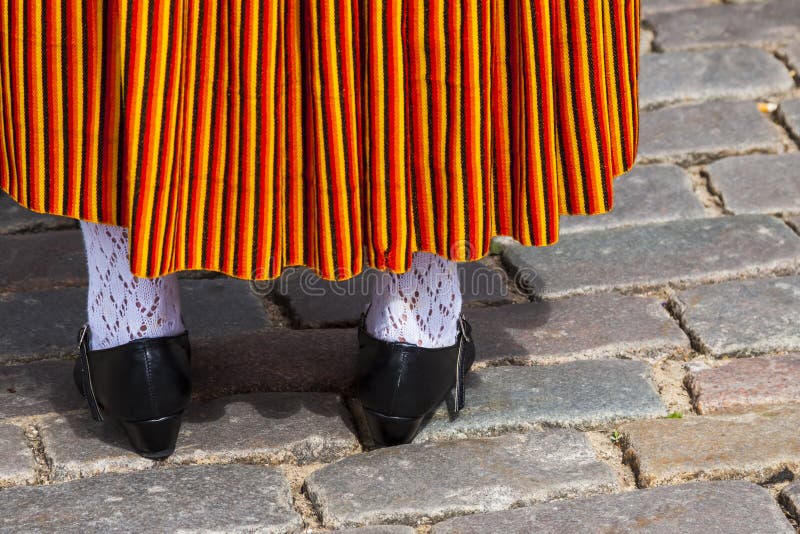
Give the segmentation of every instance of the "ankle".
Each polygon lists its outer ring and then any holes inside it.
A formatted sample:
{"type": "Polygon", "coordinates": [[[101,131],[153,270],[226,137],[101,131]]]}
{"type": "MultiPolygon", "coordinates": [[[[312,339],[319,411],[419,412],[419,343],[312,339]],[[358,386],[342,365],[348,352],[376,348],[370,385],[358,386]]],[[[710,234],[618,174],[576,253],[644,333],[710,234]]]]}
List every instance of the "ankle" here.
{"type": "Polygon", "coordinates": [[[373,295],[365,319],[365,330],[376,339],[391,342],[405,342],[425,348],[442,348],[452,346],[456,341],[458,320],[462,305],[462,301],[456,263],[433,254],[416,252],[413,256],[411,270],[401,274],[386,273],[383,282],[373,295]]]}

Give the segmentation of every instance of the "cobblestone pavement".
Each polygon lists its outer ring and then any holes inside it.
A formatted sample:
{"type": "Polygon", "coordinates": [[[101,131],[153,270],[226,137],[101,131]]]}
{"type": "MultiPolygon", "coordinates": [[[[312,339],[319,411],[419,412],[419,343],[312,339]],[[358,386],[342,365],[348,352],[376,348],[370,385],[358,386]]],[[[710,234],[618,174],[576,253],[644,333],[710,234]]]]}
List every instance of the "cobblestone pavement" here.
{"type": "Polygon", "coordinates": [[[478,361],[467,383],[467,407],[454,422],[441,409],[412,445],[372,450],[351,395],[356,352],[354,325],[374,279],[369,274],[332,287],[296,270],[274,284],[255,284],[205,273],[181,273],[185,316],[194,347],[195,394],[174,456],[159,464],[134,455],[118,428],[94,424],[70,380],[75,337],[84,316],[86,273],[77,221],[31,213],[0,197],[0,526],[0,530],[202,530],[288,532],[362,528],[341,532],[388,533],[641,531],[654,532],[794,532],[800,518],[800,313],[800,1],[642,0],[641,141],[638,166],[616,182],[616,207],[611,215],[564,219],[560,244],[533,250],[499,239],[492,256],[463,268],[466,309],[478,343],[478,361]]]}

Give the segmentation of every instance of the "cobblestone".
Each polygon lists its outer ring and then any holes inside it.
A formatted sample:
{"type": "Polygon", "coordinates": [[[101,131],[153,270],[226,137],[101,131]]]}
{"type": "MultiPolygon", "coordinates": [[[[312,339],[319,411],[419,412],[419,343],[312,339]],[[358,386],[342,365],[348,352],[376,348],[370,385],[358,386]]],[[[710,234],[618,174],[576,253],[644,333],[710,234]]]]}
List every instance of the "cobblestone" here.
{"type": "Polygon", "coordinates": [[[510,434],[496,438],[476,439],[390,447],[346,458],[316,471],[306,479],[306,488],[325,525],[331,527],[355,526],[383,522],[413,524],[418,520],[437,521],[456,514],[491,511],[526,505],[539,501],[610,491],[616,488],[615,477],[609,468],[597,460],[586,438],[580,433],[569,430],[554,430],[543,432],[536,431],[526,434],[510,434]]]}
{"type": "Polygon", "coordinates": [[[522,533],[527,532],[580,532],[589,530],[593,532],[646,532],[654,534],[671,534],[679,532],[695,532],[735,534],[791,534],[793,530],[767,490],[751,483],[740,481],[687,483],[673,487],[659,488],[541,504],[515,510],[474,515],[450,519],[434,526],[430,534],[482,534],[488,532],[522,533]]]}
{"type": "Polygon", "coordinates": [[[0,250],[5,251],[0,257],[0,292],[9,291],[28,291],[62,286],[78,286],[86,284],[87,271],[83,240],[80,230],[66,230],[30,234],[0,235],[0,250]]]}
{"type": "MultiPolygon", "coordinates": [[[[303,464],[314,462],[327,462],[358,451],[360,446],[351,428],[350,416],[336,395],[320,393],[266,393],[237,396],[190,405],[186,412],[175,452],[169,459],[168,463],[229,463],[237,461],[256,460],[272,464],[280,462],[303,464]]],[[[140,470],[154,466],[154,462],[140,457],[130,449],[125,434],[113,422],[98,424],[92,421],[87,413],[50,418],[41,425],[41,433],[54,478],[62,480],[96,475],[103,472],[140,470]]]]}
{"type": "MultiPolygon", "coordinates": [[[[0,335],[0,363],[7,362],[63,357],[75,351],[77,334],[80,327],[86,320],[86,288],[63,288],[0,295],[0,315],[8,327],[0,335]]],[[[270,324],[261,301],[249,288],[247,282],[231,279],[212,279],[208,280],[180,280],[182,304],[182,313],[193,347],[210,338],[246,336],[268,328],[270,324]]]]}
{"type": "Polygon", "coordinates": [[[783,489],[780,495],[780,499],[783,504],[796,521],[800,521],[800,482],[796,482],[783,489]]]}
{"type": "Polygon", "coordinates": [[[23,207],[13,200],[11,197],[0,190],[0,234],[6,234],[30,231],[38,231],[69,228],[76,228],[77,222],[75,219],[37,213],[23,207]]]}
{"type": "Polygon", "coordinates": [[[192,361],[194,390],[199,397],[208,398],[257,390],[268,391],[350,391],[356,376],[357,341],[355,329],[292,330],[288,329],[273,329],[242,336],[228,336],[205,340],[193,346],[192,361]]]}
{"type": "Polygon", "coordinates": [[[796,268],[800,263],[800,239],[783,222],[768,216],[739,216],[701,219],[577,234],[563,237],[559,244],[549,247],[528,248],[519,246],[506,249],[502,259],[513,272],[529,274],[515,276],[537,297],[551,299],[570,295],[620,289],[648,288],[669,284],[681,284],[719,281],[737,276],[758,274],[796,268]]]}
{"type": "Polygon", "coordinates": [[[375,526],[361,527],[352,529],[336,530],[336,534],[414,534],[416,531],[412,527],[400,525],[377,525],[375,526]]]}
{"type": "MultiPolygon", "coordinates": [[[[452,422],[442,405],[412,444],[363,453],[341,396],[353,394],[357,356],[356,324],[375,281],[300,285],[296,274],[271,283],[232,280],[208,271],[180,272],[184,318],[192,340],[194,399],[186,413],[175,453],[163,463],[139,458],[116,423],[94,424],[71,379],[75,336],[85,318],[86,272],[82,240],[76,220],[32,213],[0,193],[0,427],[0,531],[294,531],[371,524],[348,532],[365,534],[412,534],[435,522],[431,532],[569,532],[587,530],[670,532],[792,532],[773,496],[752,481],[776,487],[800,474],[800,333],[800,185],[796,173],[800,143],[800,11],[796,0],[642,0],[639,155],[635,168],[615,181],[613,212],[597,217],[562,217],[559,245],[526,249],[500,236],[492,243],[512,277],[492,258],[459,266],[467,314],[477,345],[478,368],[467,376],[467,406],[452,422]],[[604,431],[622,431],[625,460],[633,467],[639,487],[680,485],[630,491],[633,480],[604,431]],[[759,355],[720,362],[697,356],[692,347],[714,357],[759,355]],[[758,99],[779,103],[775,113],[760,113],[758,99]],[[663,418],[669,410],[685,413],[682,419],[663,418]],[[290,319],[276,321],[276,303],[290,319]]],[[[800,484],[782,490],[779,503],[800,522],[800,484]]]]}
{"type": "Polygon", "coordinates": [[[418,436],[415,442],[485,436],[510,431],[523,431],[542,426],[550,427],[557,426],[591,428],[625,419],[653,418],[667,415],[667,410],[649,379],[649,364],[637,361],[610,360],[577,362],[546,366],[486,368],[468,375],[466,383],[466,405],[455,420],[451,421],[446,406],[442,406],[418,436]]]}
{"type": "Polygon", "coordinates": [[[726,209],[736,214],[773,213],[800,213],[800,174],[796,171],[800,165],[800,152],[775,155],[755,155],[727,158],[716,162],[707,167],[712,187],[721,195],[726,209]]]}
{"type": "Polygon", "coordinates": [[[729,98],[734,99],[753,99],[790,91],[794,86],[794,81],[783,64],[770,53],[750,47],[735,47],[693,52],[671,52],[641,56],[641,80],[639,86],[639,103],[642,109],[654,106],[682,102],[729,98]]]}
{"type": "MultiPolygon", "coordinates": [[[[300,328],[321,328],[351,326],[357,325],[361,314],[368,303],[375,288],[381,286],[383,275],[380,271],[370,270],[349,280],[341,282],[331,282],[320,279],[307,269],[295,269],[274,284],[273,290],[285,302],[294,325],[300,328]]],[[[461,284],[463,301],[466,306],[474,303],[499,304],[511,302],[511,296],[508,292],[507,275],[503,270],[484,262],[459,263],[458,271],[461,284]]]]}
{"type": "Polygon", "coordinates": [[[800,42],[795,42],[783,48],[779,52],[779,54],[784,57],[790,67],[795,70],[795,76],[800,75],[800,42]]]}
{"type": "Polygon", "coordinates": [[[726,355],[743,356],[785,351],[800,351],[800,277],[792,276],[771,279],[736,281],[686,290],[676,294],[675,303],[680,310],[684,325],[699,349],[716,357],[726,355]]]}
{"type": "Polygon", "coordinates": [[[662,13],[694,8],[713,4],[718,0],[642,0],[641,5],[642,16],[646,17],[658,13],[662,13]]]}
{"type": "Polygon", "coordinates": [[[252,291],[247,281],[228,278],[204,280],[180,280],[183,317],[185,325],[190,333],[190,340],[231,335],[247,335],[271,326],[266,314],[261,299],[252,291]]]}
{"type": "Polygon", "coordinates": [[[86,290],[82,288],[62,288],[64,289],[34,291],[23,293],[0,294],[0,314],[4,327],[0,333],[0,363],[38,359],[63,357],[73,352],[77,344],[77,335],[80,327],[86,320],[86,290]]]}
{"type": "Polygon", "coordinates": [[[787,218],[787,220],[791,227],[793,227],[795,231],[799,234],[800,234],[800,216],[794,216],[796,217],[791,217],[787,218]]]}
{"type": "Polygon", "coordinates": [[[72,375],[73,361],[44,361],[22,365],[0,366],[0,420],[9,418],[24,417],[54,413],[61,413],[86,407],[85,402],[80,396],[73,382],[72,375]]]}
{"type": "Polygon", "coordinates": [[[797,431],[800,421],[800,405],[788,405],[744,413],[639,421],[624,424],[619,429],[625,437],[627,449],[625,459],[632,464],[640,487],[646,487],[672,484],[698,479],[720,479],[743,478],[756,482],[764,483],[787,470],[796,473],[800,467],[800,435],[797,431]]]}
{"type": "Polygon", "coordinates": [[[653,42],[655,37],[654,33],[650,30],[646,29],[640,29],[640,54],[649,54],[652,50],[653,42]]]}
{"type": "MultiPolygon", "coordinates": [[[[467,314],[474,329],[479,359],[494,362],[536,363],[620,357],[639,357],[655,359],[689,350],[689,341],[656,299],[611,294],[572,298],[553,302],[540,302],[468,310],[467,314]]],[[[306,390],[350,392],[355,377],[357,348],[354,329],[342,329],[294,331],[283,329],[274,329],[243,336],[227,336],[193,343],[193,379],[196,396],[206,398],[256,390],[291,391],[306,390]]],[[[83,408],[84,404],[75,391],[71,378],[72,361],[52,361],[0,368],[0,417],[28,416],[83,408]]]]}
{"type": "Polygon", "coordinates": [[[211,531],[255,531],[278,534],[301,529],[302,520],[292,507],[289,484],[277,470],[261,466],[228,465],[224,466],[197,466],[154,470],[139,473],[101,475],[93,478],[46,486],[27,487],[4,490],[0,505],[0,530],[17,531],[128,532],[211,531]]]}
{"type": "Polygon", "coordinates": [[[691,180],[688,174],[681,168],[673,165],[637,165],[630,171],[614,180],[614,206],[612,211],[606,214],[591,216],[561,216],[559,232],[561,236],[582,231],[597,230],[704,217],[705,212],[701,203],[694,194],[691,180]]]}
{"type": "Polygon", "coordinates": [[[13,425],[0,424],[0,488],[10,485],[33,483],[35,479],[35,462],[22,429],[13,425]]]}
{"type": "Polygon", "coordinates": [[[473,328],[477,360],[498,363],[534,364],[622,357],[627,358],[636,357],[657,360],[672,354],[688,352],[689,340],[656,298],[625,296],[617,294],[605,294],[573,297],[550,302],[543,301],[500,307],[469,310],[465,313],[473,328]]]}
{"type": "Polygon", "coordinates": [[[780,105],[779,112],[781,119],[789,129],[796,140],[800,140],[800,98],[784,100],[780,105]]]}
{"type": "Polygon", "coordinates": [[[800,40],[797,29],[800,24],[800,13],[795,0],[775,0],[768,2],[752,2],[737,6],[719,5],[698,9],[682,10],[669,13],[655,13],[648,17],[649,22],[655,26],[657,31],[657,43],[665,50],[681,50],[745,44],[755,46],[774,47],[800,40]]]}
{"type": "MultiPolygon", "coordinates": [[[[469,309],[464,312],[473,326],[479,360],[492,362],[539,363],[620,357],[637,357],[657,359],[689,350],[689,340],[656,299],[610,295],[597,295],[551,302],[539,302],[469,309]]],[[[321,329],[299,330],[275,329],[250,335],[203,340],[193,347],[193,376],[195,391],[202,398],[256,390],[285,391],[324,391],[351,392],[356,374],[357,345],[355,329],[321,329]]]]}
{"type": "Polygon", "coordinates": [[[800,383],[797,379],[800,375],[800,354],[791,356],[751,358],[731,361],[719,367],[696,370],[691,370],[687,376],[687,387],[692,396],[694,405],[699,414],[704,414],[744,407],[795,402],[800,404],[800,383]]]}
{"type": "Polygon", "coordinates": [[[783,152],[783,143],[778,127],[772,123],[766,115],[760,112],[754,102],[742,101],[714,101],[697,104],[692,104],[670,107],[641,113],[638,158],[640,163],[664,162],[684,164],[699,164],[719,157],[757,152],[774,153],[783,152]]]}

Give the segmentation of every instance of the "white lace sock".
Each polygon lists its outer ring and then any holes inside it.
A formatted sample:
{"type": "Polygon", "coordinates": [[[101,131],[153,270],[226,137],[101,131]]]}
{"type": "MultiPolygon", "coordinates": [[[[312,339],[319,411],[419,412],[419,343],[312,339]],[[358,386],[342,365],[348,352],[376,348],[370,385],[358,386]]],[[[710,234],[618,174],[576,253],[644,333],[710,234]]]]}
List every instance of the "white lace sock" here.
{"type": "Polygon", "coordinates": [[[383,283],[373,293],[365,321],[366,330],[373,336],[384,341],[401,341],[427,348],[438,348],[450,346],[456,343],[458,318],[461,311],[462,301],[456,263],[427,252],[417,252],[413,254],[411,270],[401,274],[383,273],[383,283]]]}
{"type": "Polygon", "coordinates": [[[140,278],[133,275],[130,270],[128,255],[128,241],[127,228],[89,222],[81,220],[81,224],[87,256],[89,281],[88,294],[88,319],[90,330],[90,349],[95,350],[121,345],[138,338],[177,335],[186,330],[182,322],[178,279],[174,274],[155,278],[140,278]]]}

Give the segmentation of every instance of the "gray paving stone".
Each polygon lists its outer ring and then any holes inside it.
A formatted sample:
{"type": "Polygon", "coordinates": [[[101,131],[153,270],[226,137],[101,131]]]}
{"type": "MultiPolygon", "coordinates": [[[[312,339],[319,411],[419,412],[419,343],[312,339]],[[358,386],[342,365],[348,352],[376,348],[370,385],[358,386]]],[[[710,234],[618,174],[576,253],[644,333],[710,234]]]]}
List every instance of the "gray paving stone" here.
{"type": "Polygon", "coordinates": [[[796,482],[783,489],[780,495],[781,502],[792,515],[796,521],[800,521],[800,482],[796,482]]]}
{"type": "Polygon", "coordinates": [[[623,435],[626,449],[624,455],[625,461],[632,465],[640,487],[667,485],[698,479],[747,479],[754,482],[763,483],[785,472],[796,472],[800,464],[800,434],[796,431],[800,425],[800,405],[792,404],[739,413],[686,417],[679,419],[663,419],[636,421],[621,425],[618,429],[623,435]]]}
{"type": "Polygon", "coordinates": [[[800,234],[800,216],[796,216],[794,217],[789,217],[786,219],[790,226],[799,234],[800,234]]]}
{"type": "Polygon", "coordinates": [[[260,297],[250,289],[249,281],[226,278],[203,280],[180,280],[182,311],[184,322],[192,340],[238,334],[244,335],[267,328],[270,324],[260,297]]]}
{"type": "Polygon", "coordinates": [[[685,327],[694,340],[694,345],[704,352],[716,356],[744,356],[775,352],[800,350],[800,276],[729,282],[686,290],[678,293],[674,300],[681,314],[685,327]]]}
{"type": "MultiPolygon", "coordinates": [[[[468,309],[466,313],[472,325],[477,347],[477,356],[480,361],[526,364],[623,357],[657,359],[689,351],[689,341],[657,299],[609,294],[570,298],[552,302],[539,302],[468,309]]],[[[330,391],[352,393],[357,367],[357,343],[355,329],[292,330],[288,329],[261,330],[247,335],[232,335],[193,341],[192,375],[195,396],[204,399],[256,391],[330,391]]],[[[0,418],[31,416],[86,408],[71,382],[72,361],[48,361],[0,367],[0,418]]]]}
{"type": "Polygon", "coordinates": [[[787,125],[795,139],[800,139],[800,98],[793,99],[785,100],[780,104],[779,110],[779,114],[783,122],[787,125]]]}
{"type": "Polygon", "coordinates": [[[742,481],[722,481],[683,484],[677,486],[627,492],[615,495],[605,495],[541,504],[515,510],[472,515],[450,519],[434,526],[430,534],[482,534],[488,532],[518,533],[543,532],[645,532],[655,534],[692,533],[725,534],[789,534],[794,531],[767,490],[755,484],[742,481]]]}
{"type": "Polygon", "coordinates": [[[790,66],[795,72],[796,76],[800,75],[800,42],[795,42],[779,50],[779,54],[783,56],[790,66]]]}
{"type": "MultiPolygon", "coordinates": [[[[336,395],[321,393],[263,393],[230,397],[205,403],[193,403],[186,411],[174,454],[168,458],[167,463],[226,463],[256,460],[272,464],[289,462],[294,463],[329,462],[360,450],[360,445],[353,431],[349,413],[336,395]]],[[[156,464],[139,456],[132,451],[123,432],[113,421],[99,425],[91,420],[87,413],[54,417],[42,420],[40,431],[54,478],[60,480],[92,476],[103,473],[146,469],[156,464]]]]}
{"type": "Polygon", "coordinates": [[[756,155],[727,158],[717,161],[707,167],[712,188],[721,195],[725,208],[735,214],[750,213],[800,213],[800,152],[774,155],[756,155]]]}
{"type": "Polygon", "coordinates": [[[0,235],[0,249],[4,252],[0,258],[0,291],[28,291],[56,287],[86,285],[87,270],[83,240],[80,230],[63,230],[28,234],[0,235]]]}
{"type": "Polygon", "coordinates": [[[0,530],[34,532],[148,532],[207,531],[284,533],[302,528],[302,520],[292,507],[289,484],[276,469],[261,466],[225,465],[221,466],[193,466],[170,469],[162,469],[122,475],[112,474],[54,485],[18,488],[3,491],[3,497],[0,501],[0,530]]]}
{"type": "Polygon", "coordinates": [[[0,319],[5,327],[0,332],[0,363],[62,357],[74,352],[77,342],[77,334],[81,326],[86,320],[86,307],[87,297],[85,288],[63,288],[61,289],[33,291],[29,292],[0,294],[0,319]]]}
{"type": "Polygon", "coordinates": [[[31,451],[28,445],[22,429],[13,425],[0,424],[0,489],[6,486],[33,483],[35,479],[35,462],[31,451]]]}
{"type": "Polygon", "coordinates": [[[719,367],[696,369],[691,367],[685,381],[696,410],[700,414],[739,409],[747,407],[794,402],[800,403],[800,383],[797,379],[800,374],[800,355],[788,355],[790,356],[749,358],[729,361],[719,367]]]}
{"type": "Polygon", "coordinates": [[[640,54],[644,55],[652,52],[653,42],[655,37],[654,33],[650,30],[646,29],[640,29],[640,54]]]}
{"type": "MultiPolygon", "coordinates": [[[[611,295],[599,295],[566,299],[555,302],[539,302],[468,309],[465,313],[473,327],[478,360],[524,364],[621,357],[657,359],[689,351],[689,341],[657,299],[611,295]]],[[[245,336],[232,336],[206,340],[193,344],[193,379],[196,394],[203,398],[260,390],[279,391],[333,391],[351,394],[357,369],[357,342],[355,329],[319,329],[303,330],[276,329],[245,336]]]]}
{"type": "MultiPolygon", "coordinates": [[[[239,393],[258,391],[322,391],[351,392],[356,374],[357,343],[355,329],[303,330],[276,329],[256,332],[246,335],[236,335],[197,340],[192,342],[192,370],[194,395],[200,399],[209,399],[239,393]]],[[[0,419],[57,413],[86,408],[85,402],[79,396],[72,381],[73,361],[55,360],[0,367],[0,419]]]]}
{"type": "Polygon", "coordinates": [[[772,123],[767,116],[760,112],[754,102],[742,101],[714,101],[702,103],[669,107],[641,113],[638,159],[640,163],[665,162],[687,165],[704,163],[712,159],[732,155],[757,152],[776,153],[783,151],[783,143],[778,126],[772,123]]]}
{"type": "Polygon", "coordinates": [[[590,216],[561,216],[559,234],[565,235],[581,231],[604,229],[704,217],[705,212],[701,203],[693,193],[691,178],[682,168],[672,165],[637,165],[630,171],[614,180],[614,206],[612,211],[605,214],[590,216]]]}
{"type": "Polygon", "coordinates": [[[346,392],[351,390],[356,375],[357,339],[355,329],[320,329],[307,330],[273,329],[242,336],[228,336],[204,340],[192,345],[192,367],[194,391],[201,399],[254,391],[325,391],[346,392]]]}
{"type": "Polygon", "coordinates": [[[527,505],[539,501],[613,491],[617,485],[614,475],[608,467],[597,460],[585,436],[573,430],[553,430],[544,432],[536,431],[526,434],[509,434],[496,438],[474,439],[390,447],[349,457],[317,470],[306,479],[305,487],[324,524],[329,527],[347,527],[386,522],[412,524],[420,520],[435,522],[457,514],[492,511],[527,505]]]}
{"type": "MultiPolygon", "coordinates": [[[[63,357],[75,352],[77,331],[86,320],[86,288],[61,288],[27,292],[0,294],[0,316],[7,327],[0,334],[0,363],[63,357]]],[[[270,325],[260,297],[251,291],[246,281],[229,279],[190,280],[180,280],[183,317],[193,345],[199,345],[209,338],[222,337],[243,337],[267,329],[270,325]]]]}
{"type": "Polygon", "coordinates": [[[641,11],[643,16],[647,17],[656,13],[662,13],[694,8],[714,4],[720,0],[641,0],[641,11]]]}
{"type": "Polygon", "coordinates": [[[51,467],[53,480],[62,481],[93,476],[105,473],[121,473],[148,469],[157,466],[158,462],[141,457],[132,450],[122,429],[116,422],[110,419],[101,423],[92,420],[87,409],[80,413],[45,417],[39,421],[40,436],[44,445],[47,460],[51,467]]]}
{"type": "MultiPolygon", "coordinates": [[[[285,302],[295,327],[302,328],[320,328],[350,326],[356,325],[375,288],[381,287],[383,278],[386,274],[376,270],[368,270],[362,274],[343,282],[330,282],[321,279],[305,268],[291,269],[270,288],[285,302]]],[[[506,272],[488,263],[480,262],[459,263],[459,279],[461,283],[463,303],[467,305],[478,303],[499,304],[511,302],[506,272]]],[[[264,290],[270,291],[268,284],[263,284],[264,290]]]]}
{"type": "Polygon", "coordinates": [[[23,207],[0,189],[0,234],[70,228],[75,228],[78,224],[76,219],[38,213],[23,207]]]}
{"type": "Polygon", "coordinates": [[[72,379],[73,362],[56,360],[30,363],[21,365],[0,366],[0,420],[17,417],[27,417],[52,413],[61,413],[86,407],[85,401],[79,395],[72,379]]]}
{"type": "Polygon", "coordinates": [[[313,393],[260,393],[234,396],[203,403],[195,403],[187,410],[185,423],[182,427],[181,442],[171,459],[178,462],[230,461],[256,457],[263,461],[305,464],[313,462],[329,462],[346,455],[358,452],[360,446],[353,429],[351,417],[338,394],[313,393]]]}
{"type": "Polygon", "coordinates": [[[656,360],[671,355],[689,352],[689,341],[658,299],[647,297],[627,296],[611,294],[580,296],[551,301],[541,301],[497,307],[468,310],[465,314],[473,328],[477,360],[495,363],[544,364],[569,361],[635,357],[656,360]]]}
{"type": "Polygon", "coordinates": [[[469,374],[466,381],[466,405],[451,422],[445,405],[440,408],[414,441],[421,443],[434,440],[489,436],[510,431],[524,431],[539,427],[572,427],[586,429],[626,419],[636,419],[666,416],[667,410],[649,379],[650,366],[645,362],[624,360],[574,362],[554,365],[529,367],[513,366],[486,368],[469,374]]]}
{"type": "Polygon", "coordinates": [[[690,283],[713,282],[740,276],[760,274],[797,268],[800,263],[800,239],[785,223],[768,216],[744,215],[733,217],[717,217],[569,235],[553,247],[511,247],[503,252],[503,261],[511,270],[514,277],[537,297],[547,299],[617,289],[648,288],[667,284],[682,285],[690,283]]]}
{"type": "Polygon", "coordinates": [[[417,531],[412,527],[400,525],[378,525],[374,526],[370,526],[351,529],[338,530],[334,531],[338,534],[413,534],[417,531]]]}
{"type": "Polygon", "coordinates": [[[797,8],[796,0],[775,0],[768,2],[752,2],[741,5],[718,5],[695,9],[690,9],[666,13],[655,13],[647,17],[649,22],[655,26],[657,35],[657,43],[665,50],[695,49],[742,44],[755,46],[774,47],[800,40],[800,34],[797,30],[800,25],[800,12],[797,8]]]}
{"type": "Polygon", "coordinates": [[[640,66],[639,105],[643,108],[674,103],[728,98],[733,99],[753,99],[790,91],[794,86],[794,81],[783,64],[770,53],[752,47],[733,47],[705,51],[689,52],[671,52],[642,56],[640,66]]]}

